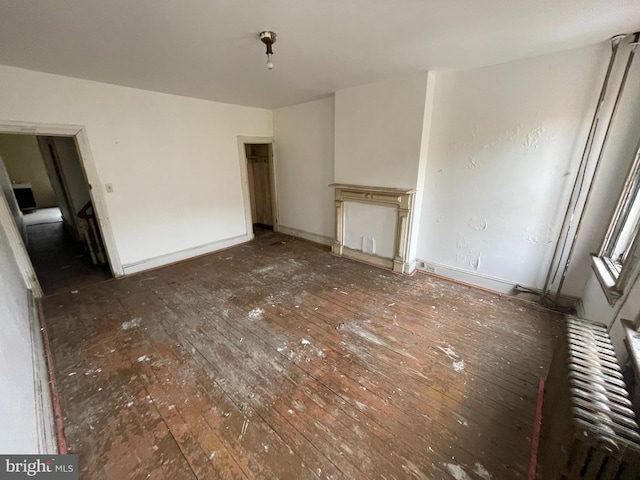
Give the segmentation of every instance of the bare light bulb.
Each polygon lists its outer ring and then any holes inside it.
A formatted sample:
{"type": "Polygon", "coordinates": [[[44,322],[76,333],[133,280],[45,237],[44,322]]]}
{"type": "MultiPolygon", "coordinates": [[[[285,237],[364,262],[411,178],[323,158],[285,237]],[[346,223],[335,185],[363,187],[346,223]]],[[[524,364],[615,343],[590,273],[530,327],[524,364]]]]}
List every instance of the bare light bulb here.
{"type": "Polygon", "coordinates": [[[259,34],[260,40],[266,45],[266,49],[267,61],[266,65],[268,70],[273,70],[272,53],[273,55],[272,46],[276,40],[276,33],[271,31],[264,31],[259,34]]]}

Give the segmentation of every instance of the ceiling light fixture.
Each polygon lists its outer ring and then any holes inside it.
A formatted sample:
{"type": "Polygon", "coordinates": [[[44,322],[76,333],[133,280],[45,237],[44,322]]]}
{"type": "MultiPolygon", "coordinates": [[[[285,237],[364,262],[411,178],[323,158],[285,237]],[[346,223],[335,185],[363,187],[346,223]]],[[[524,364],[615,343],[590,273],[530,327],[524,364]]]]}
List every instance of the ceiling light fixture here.
{"type": "Polygon", "coordinates": [[[260,40],[266,45],[266,49],[267,61],[266,65],[269,70],[273,69],[272,55],[273,55],[272,45],[276,42],[276,33],[271,31],[262,31],[259,35],[260,40]]]}

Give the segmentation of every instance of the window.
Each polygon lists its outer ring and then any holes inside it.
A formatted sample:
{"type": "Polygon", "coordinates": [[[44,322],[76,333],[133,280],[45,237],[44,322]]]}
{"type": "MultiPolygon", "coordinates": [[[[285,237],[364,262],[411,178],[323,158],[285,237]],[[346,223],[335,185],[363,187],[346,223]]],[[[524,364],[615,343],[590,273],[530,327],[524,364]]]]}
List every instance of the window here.
{"type": "Polygon", "coordinates": [[[640,227],[640,148],[637,153],[626,181],[612,220],[607,232],[603,245],[598,256],[594,258],[594,269],[605,291],[606,296],[612,305],[621,295],[640,254],[638,235],[640,227]]]}

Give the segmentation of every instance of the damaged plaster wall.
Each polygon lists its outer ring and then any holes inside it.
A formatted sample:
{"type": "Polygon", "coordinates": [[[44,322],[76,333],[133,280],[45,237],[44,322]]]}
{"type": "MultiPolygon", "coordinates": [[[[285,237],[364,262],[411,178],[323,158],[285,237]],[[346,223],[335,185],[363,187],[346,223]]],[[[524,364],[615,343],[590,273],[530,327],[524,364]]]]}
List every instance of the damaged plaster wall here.
{"type": "Polygon", "coordinates": [[[468,71],[440,73],[437,77],[431,137],[424,187],[424,194],[417,259],[425,262],[425,268],[440,274],[498,290],[509,291],[515,283],[537,288],[542,288],[560,227],[588,129],[591,114],[606,63],[608,46],[601,44],[591,47],[468,71]]]}

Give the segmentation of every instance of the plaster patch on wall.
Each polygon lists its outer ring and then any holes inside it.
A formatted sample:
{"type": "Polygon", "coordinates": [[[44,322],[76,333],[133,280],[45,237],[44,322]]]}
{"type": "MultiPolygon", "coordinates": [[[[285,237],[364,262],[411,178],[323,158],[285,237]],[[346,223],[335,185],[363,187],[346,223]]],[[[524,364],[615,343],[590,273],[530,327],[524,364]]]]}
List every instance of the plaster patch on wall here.
{"type": "Polygon", "coordinates": [[[542,243],[549,244],[553,242],[553,230],[551,224],[547,224],[547,225],[542,232],[538,231],[536,232],[532,227],[528,226],[525,229],[523,236],[524,239],[527,243],[534,244],[542,243]]]}
{"type": "MultiPolygon", "coordinates": [[[[483,249],[489,248],[488,241],[477,238],[472,239],[462,234],[459,234],[456,246],[457,247],[457,251],[455,259],[458,264],[463,265],[476,271],[480,269],[482,261],[482,255],[483,249]]],[[[480,226],[485,225],[486,229],[486,221],[480,221],[480,226]]]]}
{"type": "Polygon", "coordinates": [[[500,144],[507,144],[511,142],[516,141],[520,136],[522,128],[522,124],[518,124],[512,128],[505,128],[501,133],[490,140],[483,143],[481,147],[484,150],[490,149],[495,147],[500,144]]]}
{"type": "Polygon", "coordinates": [[[467,264],[468,260],[468,256],[465,254],[458,253],[457,255],[456,253],[456,262],[460,264],[467,264]]]}
{"type": "Polygon", "coordinates": [[[470,249],[468,254],[466,253],[456,253],[456,263],[467,266],[471,268],[476,271],[478,271],[481,265],[482,251],[477,251],[474,249],[470,249]]]}
{"type": "Polygon", "coordinates": [[[479,252],[476,258],[471,259],[469,263],[470,267],[477,271],[479,270],[481,264],[481,260],[482,252],[479,252]]]}
{"type": "Polygon", "coordinates": [[[467,167],[467,169],[475,169],[479,167],[482,167],[482,164],[479,162],[473,157],[469,157],[469,164],[467,167]]]}
{"type": "Polygon", "coordinates": [[[523,146],[530,148],[538,148],[539,141],[546,130],[542,125],[531,130],[525,137],[523,142],[523,146]]]}
{"type": "Polygon", "coordinates": [[[472,216],[469,220],[467,224],[470,228],[477,231],[486,230],[488,225],[486,220],[481,218],[477,216],[472,216]]]}
{"type": "Polygon", "coordinates": [[[471,242],[469,238],[461,234],[458,237],[457,247],[458,249],[462,249],[471,246],[471,242]]]}
{"type": "Polygon", "coordinates": [[[503,140],[507,141],[511,140],[516,139],[520,136],[522,128],[522,124],[518,123],[513,129],[509,128],[506,128],[503,132],[503,137],[502,135],[503,140]]]}

